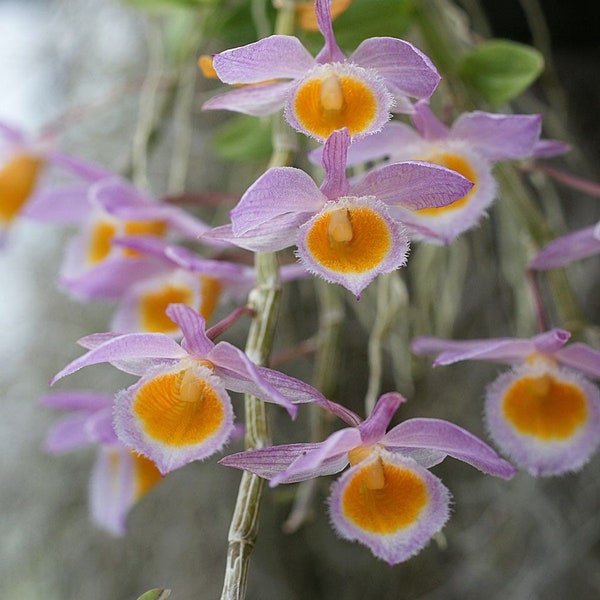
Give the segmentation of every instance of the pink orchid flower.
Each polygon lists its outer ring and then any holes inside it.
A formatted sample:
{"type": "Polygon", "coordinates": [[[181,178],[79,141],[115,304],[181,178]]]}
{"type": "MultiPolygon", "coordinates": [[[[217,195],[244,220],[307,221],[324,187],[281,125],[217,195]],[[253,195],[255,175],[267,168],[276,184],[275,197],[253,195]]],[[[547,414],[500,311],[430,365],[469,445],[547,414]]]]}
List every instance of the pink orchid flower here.
{"type": "Polygon", "coordinates": [[[350,136],[347,129],[334,132],[328,139],[323,150],[323,165],[327,174],[320,189],[308,174],[296,168],[282,167],[269,169],[248,189],[230,215],[233,224],[217,228],[202,238],[224,240],[253,251],[276,251],[293,245],[297,245],[297,256],[308,271],[347,288],[357,296],[378,274],[390,272],[405,264],[408,250],[408,237],[402,223],[389,215],[396,208],[407,213],[420,209],[443,206],[465,195],[472,186],[471,182],[455,172],[436,165],[414,161],[393,164],[371,172],[351,185],[345,173],[350,136]]]}
{"type": "MultiPolygon", "coordinates": [[[[256,275],[254,267],[202,256],[182,246],[173,245],[159,238],[147,236],[124,237],[114,242],[147,257],[154,257],[165,262],[163,270],[146,278],[133,281],[124,292],[111,322],[111,330],[122,333],[139,332],[159,332],[178,339],[183,335],[177,324],[167,316],[166,309],[170,304],[181,303],[192,307],[208,322],[221,302],[226,299],[244,299],[256,283],[256,275]]],[[[282,266],[280,270],[281,280],[288,281],[306,276],[306,271],[296,264],[282,266]]]]}
{"type": "Polygon", "coordinates": [[[502,338],[483,340],[464,340],[458,341],[427,337],[416,338],[411,346],[416,354],[438,354],[433,366],[450,364],[463,360],[483,360],[512,364],[512,369],[500,375],[487,389],[485,407],[485,420],[491,437],[503,452],[531,474],[541,476],[561,474],[579,469],[585,464],[600,444],[600,391],[587,378],[600,378],[600,352],[580,343],[566,345],[571,333],[561,329],[553,329],[528,339],[502,338]]]}
{"type": "Polygon", "coordinates": [[[171,265],[162,257],[143,253],[114,242],[119,239],[140,236],[150,236],[178,241],[182,239],[195,239],[209,229],[208,225],[178,207],[156,200],[138,190],[124,179],[111,175],[85,188],[79,186],[72,189],[72,193],[62,195],[51,193],[42,194],[31,208],[30,216],[48,221],[79,225],[79,231],[69,244],[59,277],[61,285],[76,298],[84,300],[119,298],[134,282],[168,270],[171,265]]]}
{"type": "Polygon", "coordinates": [[[17,216],[34,217],[32,210],[42,196],[70,195],[73,189],[87,190],[91,183],[107,176],[108,172],[99,166],[56,152],[50,140],[30,137],[20,130],[0,121],[0,246],[5,242],[7,231],[17,216]],[[77,183],[69,183],[49,188],[44,187],[43,182],[44,173],[50,167],[56,167],[65,173],[78,179],[77,183]]]}
{"type": "MultiPolygon", "coordinates": [[[[412,232],[414,238],[437,244],[449,244],[460,234],[475,226],[485,214],[497,195],[497,185],[492,173],[492,167],[495,162],[534,156],[538,150],[545,155],[551,150],[546,143],[540,146],[541,117],[537,115],[509,115],[489,113],[478,111],[465,113],[458,117],[451,127],[447,127],[434,116],[427,101],[418,101],[412,116],[414,128],[402,123],[394,121],[378,134],[357,142],[350,148],[348,159],[350,164],[382,159],[391,162],[406,160],[421,160],[441,165],[458,172],[474,183],[473,189],[455,202],[441,207],[427,208],[407,214],[391,214],[403,220],[412,232]]],[[[553,154],[566,151],[566,146],[553,143],[553,154]]]]}
{"type": "Polygon", "coordinates": [[[122,334],[114,333],[94,334],[79,340],[80,345],[88,349],[87,353],[73,361],[54,377],[52,383],[89,365],[108,362],[123,371],[141,377],[137,383],[116,395],[114,416],[117,435],[124,445],[154,462],[163,475],[192,461],[204,459],[219,451],[229,439],[233,430],[233,410],[227,390],[255,395],[266,401],[283,406],[294,417],[297,411],[297,403],[314,402],[330,410],[333,405],[311,386],[276,371],[254,365],[243,352],[227,342],[214,343],[206,334],[204,319],[190,307],[173,303],[167,310],[168,316],[175,321],[183,333],[181,345],[167,335],[156,333],[140,333],[122,334]]]}
{"type": "Polygon", "coordinates": [[[85,390],[72,390],[48,394],[41,399],[42,405],[68,411],[68,415],[64,417],[51,428],[46,439],[45,446],[47,451],[52,454],[62,454],[90,445],[98,445],[98,454],[92,471],[89,489],[89,503],[92,520],[101,528],[116,536],[125,535],[127,515],[134,505],[152,489],[163,477],[151,461],[127,449],[117,438],[112,425],[113,395],[85,390]]]}
{"type": "Polygon", "coordinates": [[[259,116],[273,113],[284,107],[287,120],[298,131],[323,141],[335,130],[346,127],[354,138],[358,138],[380,130],[389,119],[391,111],[408,113],[414,111],[408,97],[429,98],[441,79],[430,60],[410,43],[392,37],[377,37],[366,39],[347,59],[337,44],[333,32],[330,10],[332,0],[316,0],[315,9],[319,28],[325,39],[324,46],[315,59],[295,36],[274,35],[242,47],[228,50],[214,56],[213,67],[223,83],[243,85],[237,89],[215,97],[204,104],[204,109],[225,109],[259,116]]]}
{"type": "Polygon", "coordinates": [[[398,407],[404,400],[400,394],[394,392],[382,395],[370,416],[362,422],[359,418],[345,420],[351,426],[336,432],[320,443],[282,445],[237,453],[221,459],[221,464],[249,471],[270,481],[271,486],[302,481],[310,478],[338,473],[350,464],[350,468],[334,483],[329,500],[330,517],[334,528],[341,537],[364,544],[378,557],[392,565],[406,560],[421,550],[444,525],[449,517],[450,493],[440,480],[427,470],[451,455],[489,474],[509,480],[516,470],[479,439],[461,428],[444,420],[423,418],[410,419],[385,432],[398,407]]]}

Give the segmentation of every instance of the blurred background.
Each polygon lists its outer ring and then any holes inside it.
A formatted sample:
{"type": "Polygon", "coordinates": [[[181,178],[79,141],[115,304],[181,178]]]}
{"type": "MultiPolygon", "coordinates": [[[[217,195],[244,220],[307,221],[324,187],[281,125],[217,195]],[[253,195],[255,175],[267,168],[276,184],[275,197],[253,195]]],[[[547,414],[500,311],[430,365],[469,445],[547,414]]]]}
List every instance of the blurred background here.
{"type": "MultiPolygon", "coordinates": [[[[20,218],[0,256],[0,478],[0,587],[3,597],[18,600],[132,600],[151,587],[170,587],[176,600],[219,598],[225,561],[227,533],[240,474],[210,461],[192,464],[168,476],[129,515],[127,536],[119,540],[93,526],[87,514],[87,485],[95,454],[94,448],[61,457],[47,456],[42,447],[46,432],[58,416],[37,402],[49,390],[47,380],[80,352],[74,341],[88,333],[106,330],[113,305],[77,303],[56,287],[56,276],[69,230],[20,218]]],[[[145,115],[166,112],[148,156],[149,186],[157,196],[176,189],[240,194],[260,171],[258,166],[223,161],[212,149],[209,133],[228,116],[201,113],[199,107],[215,85],[197,74],[193,21],[113,0],[0,0],[0,119],[32,131],[56,124],[61,150],[126,174],[132,170],[133,145],[145,115]],[[183,150],[190,159],[183,176],[173,176],[173,156],[183,150]],[[189,35],[190,45],[173,43],[189,35]]],[[[320,481],[313,521],[291,535],[281,533],[295,487],[266,492],[258,543],[251,564],[248,598],[260,600],[333,599],[356,600],[475,600],[593,599],[600,597],[600,456],[595,456],[580,473],[543,480],[519,473],[512,482],[495,481],[462,464],[447,461],[434,469],[454,494],[454,514],[440,537],[410,562],[390,568],[373,558],[366,548],[337,539],[329,525],[324,504],[329,481],[320,481]]],[[[459,12],[481,34],[541,43],[550,53],[551,78],[538,82],[531,93],[519,99],[514,108],[523,112],[545,112],[553,135],[573,143],[574,153],[562,166],[597,181],[600,150],[599,10],[597,2],[464,1],[459,12]]],[[[494,253],[520,237],[517,230],[500,235],[499,217],[492,218],[445,255],[414,250],[415,268],[434,259],[462,274],[462,286],[443,289],[452,297],[449,320],[428,324],[428,311],[435,303],[441,281],[420,289],[398,320],[402,333],[445,333],[461,337],[532,334],[530,310],[494,253]]],[[[397,341],[386,345],[385,367],[394,372],[383,381],[384,390],[399,388],[411,398],[401,417],[418,415],[448,418],[485,437],[481,419],[484,388],[500,370],[497,366],[467,363],[432,371],[426,361],[411,361],[397,341]]],[[[375,291],[368,289],[359,307],[347,296],[335,398],[359,410],[366,387],[364,376],[365,350],[375,291]]],[[[599,220],[598,199],[533,179],[527,184],[561,209],[553,224],[561,233],[599,220]]],[[[295,285],[285,292],[277,344],[280,349],[298,342],[305,330],[313,330],[316,301],[311,286],[295,285]]],[[[600,320],[596,257],[570,268],[568,276],[587,322],[596,325],[600,320]]],[[[63,388],[121,389],[132,381],[106,366],[90,368],[59,385],[63,388]]],[[[275,442],[303,437],[279,412],[272,413],[275,442]]],[[[312,361],[308,356],[285,365],[293,375],[311,378],[312,361]]],[[[243,345],[242,327],[232,332],[243,345]]],[[[406,277],[418,288],[414,269],[406,277]]],[[[215,38],[209,51],[224,49],[215,38]]],[[[302,415],[299,427],[307,427],[308,416],[302,415]]]]}

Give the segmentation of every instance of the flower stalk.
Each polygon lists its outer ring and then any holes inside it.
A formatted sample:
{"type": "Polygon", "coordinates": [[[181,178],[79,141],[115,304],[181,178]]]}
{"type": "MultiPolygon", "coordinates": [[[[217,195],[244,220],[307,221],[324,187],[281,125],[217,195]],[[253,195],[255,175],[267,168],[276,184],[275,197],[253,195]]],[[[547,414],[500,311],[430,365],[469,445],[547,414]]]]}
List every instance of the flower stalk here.
{"type": "MultiPolygon", "coordinates": [[[[250,559],[258,534],[264,479],[244,470],[240,483],[228,536],[228,551],[221,600],[243,600],[246,595],[250,559]]],[[[265,366],[268,362],[272,348],[281,291],[277,258],[275,252],[257,252],[254,259],[256,272],[256,286],[248,296],[248,305],[255,315],[249,330],[245,351],[248,357],[257,365],[265,366]]],[[[267,447],[271,444],[266,404],[261,399],[249,394],[245,394],[245,446],[246,450],[267,447]]],[[[293,133],[280,118],[275,118],[273,126],[273,151],[268,167],[285,166],[291,163],[295,146],[293,133]]],[[[294,30],[294,2],[285,2],[279,9],[275,30],[276,34],[292,34],[294,30]]]]}

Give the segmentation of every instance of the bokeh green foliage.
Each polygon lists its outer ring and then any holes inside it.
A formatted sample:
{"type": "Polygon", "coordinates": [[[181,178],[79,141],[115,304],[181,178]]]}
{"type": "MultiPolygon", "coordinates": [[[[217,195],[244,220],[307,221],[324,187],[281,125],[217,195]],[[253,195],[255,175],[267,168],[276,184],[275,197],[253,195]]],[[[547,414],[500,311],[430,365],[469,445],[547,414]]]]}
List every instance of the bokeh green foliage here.
{"type": "Polygon", "coordinates": [[[544,66],[543,56],[535,49],[527,45],[503,39],[491,39],[479,45],[473,50],[464,56],[458,66],[458,72],[464,81],[468,84],[486,101],[495,106],[511,101],[525,91],[538,77],[542,73],[544,66]]]}

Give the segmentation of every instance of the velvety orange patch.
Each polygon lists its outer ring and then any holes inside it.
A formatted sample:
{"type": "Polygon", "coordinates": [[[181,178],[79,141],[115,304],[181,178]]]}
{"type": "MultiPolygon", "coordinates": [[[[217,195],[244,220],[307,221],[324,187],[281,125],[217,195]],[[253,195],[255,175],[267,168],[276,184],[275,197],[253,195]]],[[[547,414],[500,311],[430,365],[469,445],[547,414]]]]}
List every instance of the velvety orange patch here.
{"type": "Polygon", "coordinates": [[[556,380],[552,375],[545,374],[540,376],[532,376],[524,377],[514,382],[507,390],[504,396],[502,406],[504,416],[519,432],[533,436],[545,441],[566,439],[570,437],[586,422],[588,415],[588,408],[585,393],[575,384],[556,380]]]}
{"type": "Polygon", "coordinates": [[[178,330],[178,326],[167,316],[166,310],[170,303],[181,303],[189,305],[193,302],[193,294],[191,289],[182,285],[167,285],[160,290],[144,294],[140,302],[140,318],[142,329],[149,332],[169,333],[173,333],[178,330]]]}
{"type": "Polygon", "coordinates": [[[329,270],[340,273],[363,273],[375,268],[383,261],[390,251],[392,242],[388,225],[378,213],[366,206],[343,208],[323,213],[314,223],[308,233],[306,242],[308,251],[317,262],[329,270]]]}
{"type": "Polygon", "coordinates": [[[212,316],[221,296],[222,286],[221,282],[214,278],[209,276],[201,276],[201,304],[199,312],[208,323],[212,316]]]}
{"type": "Polygon", "coordinates": [[[91,265],[95,265],[106,259],[110,252],[112,247],[112,241],[116,232],[116,223],[102,220],[95,223],[90,239],[87,256],[87,262],[91,265]]]}
{"type": "Polygon", "coordinates": [[[301,85],[296,94],[294,105],[295,114],[299,121],[306,130],[322,138],[326,138],[335,130],[347,127],[351,135],[363,132],[372,124],[377,115],[377,101],[374,93],[363,81],[349,76],[338,76],[333,73],[327,77],[310,79],[301,85]]]}
{"type": "Polygon", "coordinates": [[[428,502],[428,494],[426,484],[420,476],[409,469],[388,463],[380,459],[372,463],[368,463],[357,471],[346,485],[342,495],[342,509],[345,516],[357,526],[367,532],[384,535],[406,528],[416,522],[428,502]],[[373,464],[378,465],[382,472],[383,485],[379,486],[379,480],[374,478],[373,464]]]}
{"type": "Polygon", "coordinates": [[[463,206],[467,203],[475,191],[477,187],[476,175],[475,171],[468,161],[463,157],[459,155],[447,153],[439,153],[419,159],[442,166],[457,172],[475,184],[471,189],[468,194],[446,206],[434,208],[426,208],[416,211],[422,214],[429,214],[433,215],[438,214],[442,211],[454,210],[463,206]]]}
{"type": "MultiPolygon", "coordinates": [[[[162,237],[166,231],[166,224],[162,221],[126,221],[123,225],[123,236],[150,235],[162,237]]],[[[124,255],[130,257],[135,257],[140,256],[140,252],[133,249],[123,248],[124,255]]]]}
{"type": "Polygon", "coordinates": [[[206,380],[199,377],[189,368],[178,372],[160,375],[145,383],[137,392],[133,405],[133,411],[142,424],[145,433],[150,437],[169,446],[179,447],[198,444],[209,438],[219,430],[225,418],[225,412],[222,401],[217,393],[206,380]]]}
{"type": "MultiPolygon", "coordinates": [[[[153,235],[162,236],[166,230],[166,224],[161,221],[127,221],[120,223],[116,220],[107,220],[100,220],[95,224],[91,235],[88,249],[87,260],[88,264],[94,265],[106,259],[111,252],[113,237],[118,236],[153,235]]],[[[133,249],[123,248],[123,255],[127,257],[137,257],[141,256],[140,252],[133,249]]]]}
{"type": "Polygon", "coordinates": [[[151,460],[143,456],[132,453],[131,455],[134,463],[135,477],[135,487],[134,496],[136,500],[143,496],[162,479],[161,473],[151,460]]]}
{"type": "Polygon", "coordinates": [[[41,169],[43,165],[43,161],[37,157],[25,154],[15,156],[9,161],[4,166],[0,171],[0,220],[6,222],[10,222],[19,212],[32,193],[36,185],[41,169]]]}

